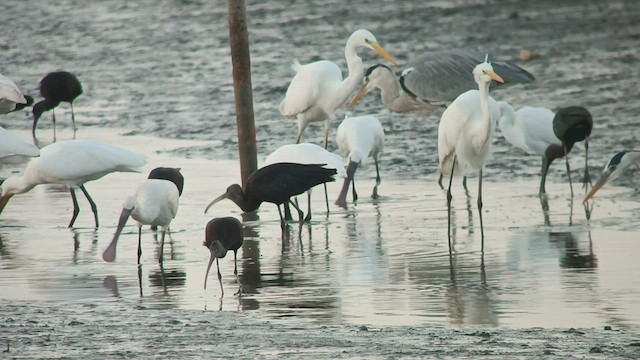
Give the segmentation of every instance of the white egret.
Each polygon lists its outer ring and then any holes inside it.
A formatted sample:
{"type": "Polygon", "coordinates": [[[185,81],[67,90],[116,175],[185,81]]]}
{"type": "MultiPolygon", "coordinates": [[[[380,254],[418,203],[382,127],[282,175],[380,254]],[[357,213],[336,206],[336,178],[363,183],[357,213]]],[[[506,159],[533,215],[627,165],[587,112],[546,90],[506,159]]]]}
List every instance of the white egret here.
{"type": "Polygon", "coordinates": [[[495,73],[491,64],[487,62],[485,57],[485,62],[478,64],[473,71],[474,78],[478,86],[478,90],[469,90],[458,96],[444,112],[441,118],[438,131],[438,150],[440,170],[444,174],[450,176],[447,194],[449,247],[451,251],[450,235],[451,231],[451,186],[454,173],[459,174],[464,174],[472,170],[478,171],[478,197],[477,202],[480,220],[482,244],[482,251],[484,251],[484,234],[482,216],[482,175],[483,169],[489,158],[496,122],[500,116],[500,109],[493,98],[489,97],[489,85],[492,80],[503,82],[502,78],[495,73]]]}
{"type": "Polygon", "coordinates": [[[15,158],[34,157],[39,156],[40,150],[34,144],[11,132],[1,127],[0,128],[0,164],[11,163],[15,158]]]}
{"type": "Polygon", "coordinates": [[[73,103],[76,98],[83,93],[82,87],[80,82],[75,75],[65,71],[51,72],[42,78],[39,85],[40,93],[44,99],[33,106],[33,117],[32,134],[35,138],[35,132],[38,120],[45,111],[52,110],[52,118],[54,130],[54,139],[55,137],[56,127],[55,108],[62,102],[68,102],[71,107],[71,115],[74,132],[77,130],[74,117],[73,103]]]}
{"type": "Polygon", "coordinates": [[[209,272],[214,259],[216,260],[217,272],[221,290],[221,297],[225,296],[222,284],[222,276],[219,267],[219,259],[224,258],[229,250],[234,251],[234,272],[239,288],[237,293],[239,296],[242,292],[242,287],[238,276],[237,265],[237,251],[243,244],[244,238],[242,225],[240,221],[232,217],[225,217],[221,218],[214,218],[207,223],[205,230],[205,240],[203,245],[209,249],[211,255],[206,271],[204,283],[204,289],[206,290],[207,281],[209,272]]]}
{"type": "Polygon", "coordinates": [[[616,179],[625,169],[634,164],[640,164],[640,150],[625,150],[617,153],[608,161],[603,170],[602,176],[600,178],[585,197],[583,198],[583,204],[593,197],[597,191],[601,188],[609,181],[616,179]]]}
{"type": "MultiPolygon", "coordinates": [[[[477,85],[472,75],[473,70],[477,64],[483,62],[484,56],[472,53],[459,51],[447,51],[426,54],[411,61],[398,79],[389,67],[379,64],[373,66],[366,70],[364,83],[348,106],[353,107],[365,94],[377,88],[381,90],[381,102],[390,110],[401,113],[413,112],[425,115],[434,114],[442,110],[464,92],[468,90],[476,89],[477,85]]],[[[495,71],[500,74],[505,83],[491,82],[491,88],[495,89],[512,84],[533,82],[535,77],[514,63],[488,59],[495,71]]]]}
{"type": "Polygon", "coordinates": [[[318,61],[303,65],[295,61],[293,67],[295,74],[279,107],[281,114],[287,119],[293,119],[297,121],[298,129],[296,143],[300,142],[303,132],[310,122],[317,122],[324,121],[324,148],[327,149],[330,124],[334,117],[337,109],[342,106],[362,82],[364,74],[364,68],[362,60],[357,54],[357,50],[364,48],[372,49],[395,66],[396,61],[379,45],[374,35],[369,31],[361,29],[354,32],[348,39],[345,49],[345,56],[349,73],[347,77],[343,79],[341,70],[335,63],[325,60],[318,61]]]}
{"type": "Polygon", "coordinates": [[[117,242],[124,227],[130,215],[137,222],[138,230],[138,264],[140,264],[140,258],[142,253],[141,244],[141,234],[143,225],[161,226],[161,239],[159,256],[158,258],[159,262],[163,262],[163,249],[166,233],[172,221],[177,214],[179,202],[179,191],[175,184],[169,180],[159,179],[146,179],[137,189],[134,194],[125,200],[114,237],[109,246],[103,251],[103,259],[108,262],[114,261],[116,257],[116,250],[117,242]]]}
{"type": "Polygon", "coordinates": [[[0,199],[0,214],[13,195],[24,193],[29,191],[39,184],[60,184],[69,187],[74,208],[73,215],[68,227],[72,227],[79,213],[79,209],[75,192],[77,188],[81,190],[90,204],[93,211],[96,229],[99,224],[98,220],[97,207],[84,186],[86,182],[99,179],[112,172],[140,172],[142,167],[146,164],[146,156],[134,153],[126,149],[93,140],[70,140],[53,143],[40,149],[40,157],[32,158],[21,176],[11,176],[2,183],[2,191],[0,199]]]}
{"type": "Polygon", "coordinates": [[[4,114],[21,109],[33,103],[33,98],[29,96],[25,96],[16,84],[12,80],[5,76],[0,74],[0,114],[4,114]]]}
{"type": "MultiPolygon", "coordinates": [[[[264,165],[268,165],[281,162],[286,162],[304,164],[325,164],[325,168],[336,169],[338,177],[346,177],[346,169],[344,160],[340,155],[330,152],[322,147],[311,143],[300,143],[298,144],[289,144],[282,146],[267,156],[264,165]]],[[[312,188],[307,191],[308,197],[308,212],[305,221],[311,220],[311,196],[312,188]]],[[[327,209],[327,214],[329,211],[328,196],[325,182],[324,186],[325,190],[325,197],[327,209]]],[[[284,202],[286,211],[288,202],[284,202]]]]}
{"type": "Polygon", "coordinates": [[[349,185],[353,181],[352,190],[353,202],[357,201],[358,196],[355,187],[354,176],[358,166],[369,157],[373,158],[376,169],[376,183],[373,189],[372,198],[376,199],[378,196],[378,187],[381,181],[378,162],[379,156],[382,151],[385,134],[381,124],[376,117],[366,115],[355,117],[346,117],[339,126],[337,132],[336,141],[343,155],[347,157],[348,163],[346,172],[347,176],[337,200],[336,204],[346,209],[346,198],[349,185]]]}

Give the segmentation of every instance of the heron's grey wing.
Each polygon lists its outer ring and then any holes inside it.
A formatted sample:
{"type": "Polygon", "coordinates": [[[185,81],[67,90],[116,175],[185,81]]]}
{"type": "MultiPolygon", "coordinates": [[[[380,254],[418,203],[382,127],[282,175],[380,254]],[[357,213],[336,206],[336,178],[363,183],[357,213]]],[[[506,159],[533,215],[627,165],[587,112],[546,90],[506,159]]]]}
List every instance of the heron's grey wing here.
{"type": "MultiPolygon", "coordinates": [[[[484,55],[465,52],[450,51],[431,53],[424,55],[411,61],[401,78],[401,83],[404,89],[423,101],[438,104],[448,104],[461,94],[469,90],[477,88],[472,72],[477,64],[484,62],[484,55]]],[[[495,60],[490,58],[494,70],[505,80],[505,84],[526,83],[533,81],[534,77],[525,70],[514,64],[495,60]]],[[[492,87],[498,88],[499,83],[492,81],[492,87]]]]}

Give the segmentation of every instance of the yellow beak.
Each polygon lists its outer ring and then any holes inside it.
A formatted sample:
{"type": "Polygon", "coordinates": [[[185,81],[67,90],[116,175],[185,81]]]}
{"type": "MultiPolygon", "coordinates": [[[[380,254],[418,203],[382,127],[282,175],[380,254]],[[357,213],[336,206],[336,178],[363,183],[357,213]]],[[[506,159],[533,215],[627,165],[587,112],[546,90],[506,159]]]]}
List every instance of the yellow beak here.
{"type": "Polygon", "coordinates": [[[368,84],[368,82],[366,82],[359,90],[352,100],[351,101],[348,106],[350,108],[354,107],[360,100],[369,90],[367,86],[368,84]]]}
{"type": "Polygon", "coordinates": [[[591,189],[588,194],[587,194],[583,200],[583,203],[585,203],[594,196],[597,191],[606,184],[609,178],[609,173],[607,173],[602,176],[591,189]]]}
{"type": "Polygon", "coordinates": [[[377,53],[388,61],[394,65],[398,65],[396,61],[392,56],[388,54],[388,52],[377,43],[373,42],[369,43],[377,53]]]}
{"type": "Polygon", "coordinates": [[[496,73],[492,71],[488,71],[486,74],[492,79],[500,83],[504,83],[504,80],[496,73]]]}

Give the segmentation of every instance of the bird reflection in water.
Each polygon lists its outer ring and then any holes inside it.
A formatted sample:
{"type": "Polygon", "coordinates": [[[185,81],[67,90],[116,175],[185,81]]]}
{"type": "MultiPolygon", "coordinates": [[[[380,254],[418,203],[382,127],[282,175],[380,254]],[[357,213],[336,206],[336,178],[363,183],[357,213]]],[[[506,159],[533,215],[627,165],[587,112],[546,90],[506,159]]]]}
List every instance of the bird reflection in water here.
{"type": "MultiPolygon", "coordinates": [[[[159,262],[159,267],[148,275],[149,285],[153,288],[158,288],[162,290],[162,294],[169,295],[169,289],[172,288],[184,287],[186,282],[186,273],[184,270],[176,268],[165,270],[163,264],[159,262]]],[[[142,264],[138,268],[138,282],[140,294],[140,297],[144,297],[142,277],[142,264]]]]}
{"type": "Polygon", "coordinates": [[[79,255],[79,251],[81,244],[80,240],[82,236],[90,237],[91,241],[91,245],[87,253],[92,260],[97,251],[98,237],[96,229],[92,229],[87,232],[82,233],[75,228],[72,228],[71,231],[73,235],[73,243],[74,247],[72,261],[74,265],[78,265],[79,255]]]}
{"type": "Polygon", "coordinates": [[[597,268],[597,259],[593,251],[591,233],[589,230],[588,235],[589,240],[587,249],[580,250],[580,242],[572,232],[549,232],[549,241],[556,243],[564,249],[564,254],[560,261],[560,266],[563,268],[575,268],[588,269],[597,268]]]}

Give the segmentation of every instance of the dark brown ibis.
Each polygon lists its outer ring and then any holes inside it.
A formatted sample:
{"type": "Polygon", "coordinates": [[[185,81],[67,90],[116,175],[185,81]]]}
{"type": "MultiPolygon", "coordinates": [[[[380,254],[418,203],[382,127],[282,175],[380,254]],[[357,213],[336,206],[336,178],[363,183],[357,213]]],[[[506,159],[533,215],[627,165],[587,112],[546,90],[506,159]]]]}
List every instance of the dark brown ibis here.
{"type": "MultiPolygon", "coordinates": [[[[272,164],[261,168],[249,176],[244,190],[239,184],[234,184],[228,187],[225,193],[215,199],[206,207],[205,214],[212,205],[226,198],[231,200],[239,206],[244,212],[256,211],[263,202],[268,202],[276,205],[279,212],[282,227],[284,230],[285,224],[280,205],[288,201],[297,209],[299,214],[303,214],[294,202],[290,202],[289,198],[302,194],[317,185],[328,182],[335,181],[336,169],[324,168],[325,164],[303,164],[282,162],[272,164]]],[[[299,219],[302,223],[302,215],[299,219]]]]}
{"type": "Polygon", "coordinates": [[[52,72],[44,76],[40,82],[39,87],[41,95],[45,99],[33,105],[33,119],[32,134],[35,138],[35,132],[38,120],[45,111],[52,110],[52,118],[54,129],[54,138],[56,121],[54,109],[62,102],[67,102],[71,105],[72,121],[74,132],[77,130],[74,117],[73,102],[77,97],[83,93],[82,87],[80,82],[75,75],[65,71],[52,72]]]}
{"type": "Polygon", "coordinates": [[[566,167],[571,191],[571,195],[573,198],[573,189],[570,174],[570,168],[568,160],[568,154],[576,142],[585,140],[585,160],[584,187],[586,187],[587,182],[591,183],[588,171],[588,142],[593,126],[593,119],[591,114],[586,108],[579,106],[571,106],[560,108],[556,113],[553,120],[553,130],[555,134],[562,142],[561,154],[558,149],[548,149],[549,154],[545,153],[548,162],[545,170],[545,164],[543,164],[543,176],[540,190],[544,190],[544,181],[549,165],[554,158],[565,156],[566,167]]]}
{"type": "Polygon", "coordinates": [[[214,259],[216,260],[218,278],[221,290],[221,297],[225,295],[222,283],[222,276],[219,267],[219,259],[224,258],[229,250],[234,252],[234,272],[239,288],[237,294],[242,294],[242,287],[238,276],[237,265],[237,251],[242,246],[244,237],[242,225],[240,221],[232,217],[213,218],[208,222],[205,229],[205,240],[203,245],[209,249],[211,256],[207,268],[204,283],[204,289],[206,290],[208,275],[214,259]]]}

